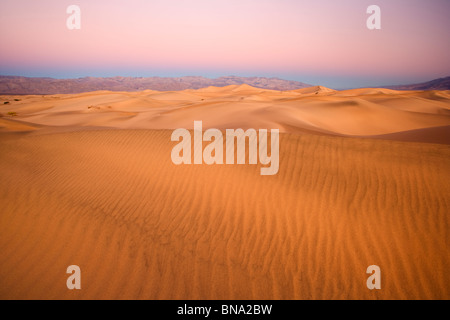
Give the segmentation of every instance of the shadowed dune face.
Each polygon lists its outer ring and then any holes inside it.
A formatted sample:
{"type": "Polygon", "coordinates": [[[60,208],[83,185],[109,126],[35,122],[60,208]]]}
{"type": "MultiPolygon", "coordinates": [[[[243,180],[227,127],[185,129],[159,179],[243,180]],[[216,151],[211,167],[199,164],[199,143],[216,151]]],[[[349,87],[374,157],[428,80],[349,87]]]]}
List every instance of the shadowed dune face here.
{"type": "Polygon", "coordinates": [[[449,268],[450,150],[448,136],[450,113],[450,91],[400,92],[382,89],[362,89],[340,92],[321,87],[290,91],[263,90],[245,85],[172,92],[95,92],[71,95],[0,97],[0,124],[0,299],[415,299],[450,299],[449,268]],[[194,120],[201,120],[204,128],[280,129],[280,168],[275,176],[260,176],[260,165],[173,165],[170,152],[177,143],[171,141],[172,128],[192,129],[194,120]],[[76,264],[82,269],[82,290],[68,291],[66,267],[76,264]],[[368,290],[366,268],[371,265],[381,266],[382,290],[368,290]],[[382,139],[414,141],[420,142],[399,142],[382,139]],[[354,136],[373,137],[365,140],[354,136]]]}
{"type": "Polygon", "coordinates": [[[449,239],[450,149],[441,145],[311,135],[282,134],[280,144],[280,171],[276,176],[260,177],[258,165],[212,166],[175,166],[170,160],[170,130],[103,130],[39,135],[0,134],[0,205],[2,209],[0,217],[0,298],[45,298],[80,299],[101,298],[204,299],[448,299],[450,295],[448,243],[449,239]],[[67,291],[65,269],[72,264],[80,265],[82,272],[82,290],[67,291]],[[380,265],[382,272],[382,290],[367,290],[365,269],[372,264],[380,265]]]}

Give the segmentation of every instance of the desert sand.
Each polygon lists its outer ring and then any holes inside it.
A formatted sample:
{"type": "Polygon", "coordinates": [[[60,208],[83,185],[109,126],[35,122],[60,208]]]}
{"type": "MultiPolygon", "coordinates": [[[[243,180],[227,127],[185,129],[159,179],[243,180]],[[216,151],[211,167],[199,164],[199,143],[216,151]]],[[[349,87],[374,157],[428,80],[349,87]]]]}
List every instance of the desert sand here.
{"type": "Polygon", "coordinates": [[[450,91],[397,91],[385,89],[362,89],[339,91],[318,87],[289,91],[266,90],[243,85],[179,91],[106,92],[41,96],[0,96],[0,299],[450,299],[450,238],[450,91]],[[171,130],[178,128],[192,129],[194,120],[203,120],[203,128],[280,128],[280,167],[277,176],[260,176],[260,165],[174,165],[169,157],[175,143],[170,141],[171,130]],[[82,273],[82,290],[68,290],[66,268],[74,264],[80,266],[82,273]],[[371,265],[381,266],[382,290],[368,290],[366,268],[371,265]]]}

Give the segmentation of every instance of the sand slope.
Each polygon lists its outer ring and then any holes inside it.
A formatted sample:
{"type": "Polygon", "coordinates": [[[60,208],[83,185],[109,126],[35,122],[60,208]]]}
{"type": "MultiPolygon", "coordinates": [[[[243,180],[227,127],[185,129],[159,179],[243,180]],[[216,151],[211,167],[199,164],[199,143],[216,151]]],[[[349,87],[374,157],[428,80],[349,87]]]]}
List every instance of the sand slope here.
{"type": "Polygon", "coordinates": [[[441,145],[309,135],[283,134],[280,144],[281,160],[278,176],[260,177],[258,165],[214,166],[174,166],[170,160],[170,131],[140,130],[102,130],[40,135],[0,134],[0,207],[0,298],[121,299],[125,298],[168,299],[450,299],[449,246],[450,148],[441,145]],[[82,268],[82,291],[68,291],[65,286],[65,269],[73,263],[82,268]],[[366,288],[366,267],[373,264],[380,265],[382,272],[382,291],[371,291],[366,288]]]}
{"type": "Polygon", "coordinates": [[[450,299],[449,255],[450,205],[450,91],[398,91],[382,89],[364,89],[336,91],[321,87],[292,91],[263,90],[244,85],[183,91],[99,92],[65,95],[37,96],[0,96],[0,299],[348,299],[450,299]],[[170,142],[171,128],[192,128],[194,120],[203,120],[203,128],[277,128],[281,130],[279,174],[261,177],[259,165],[173,165],[170,156],[174,142],[170,142]],[[66,287],[66,268],[74,263],[82,269],[82,291],[69,291],[66,287]],[[382,268],[382,290],[369,291],[366,286],[366,267],[374,264],[382,268]]]}

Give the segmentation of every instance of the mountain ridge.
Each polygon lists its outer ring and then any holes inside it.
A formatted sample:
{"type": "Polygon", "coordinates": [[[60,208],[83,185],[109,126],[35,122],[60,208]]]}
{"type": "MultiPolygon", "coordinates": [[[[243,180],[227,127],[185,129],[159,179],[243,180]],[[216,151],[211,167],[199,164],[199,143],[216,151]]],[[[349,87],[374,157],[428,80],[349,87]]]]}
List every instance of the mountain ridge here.
{"type": "Polygon", "coordinates": [[[396,90],[450,90],[450,76],[449,76],[441,78],[435,79],[425,82],[412,84],[403,85],[385,86],[381,88],[384,88],[396,90]]]}
{"type": "Polygon", "coordinates": [[[197,89],[206,88],[210,86],[219,87],[223,87],[231,85],[248,85],[256,88],[276,90],[292,90],[310,87],[311,85],[302,82],[290,80],[285,80],[278,78],[225,76],[213,79],[197,76],[171,77],[121,77],[121,76],[102,78],[103,77],[87,77],[72,79],[57,79],[46,77],[0,76],[0,94],[70,94],[104,90],[115,91],[140,91],[147,90],[170,91],[177,91],[189,89],[197,89]]]}

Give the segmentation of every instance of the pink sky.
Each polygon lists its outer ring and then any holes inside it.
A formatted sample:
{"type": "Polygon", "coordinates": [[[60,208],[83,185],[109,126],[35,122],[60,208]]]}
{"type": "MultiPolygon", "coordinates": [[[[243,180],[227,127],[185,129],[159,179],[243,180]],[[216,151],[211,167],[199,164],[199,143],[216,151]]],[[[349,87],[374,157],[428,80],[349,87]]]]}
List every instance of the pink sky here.
{"type": "Polygon", "coordinates": [[[0,74],[61,77],[102,76],[153,76],[202,75],[212,77],[224,75],[272,76],[337,87],[391,84],[427,80],[450,75],[450,42],[448,34],[450,27],[450,0],[419,1],[415,0],[320,0],[312,1],[290,0],[156,0],[69,0],[0,0],[0,74]],[[382,29],[373,31],[366,29],[367,7],[374,3],[381,7],[382,29]],[[66,26],[66,7],[75,3],[81,7],[81,30],[68,30],[66,26]]]}

